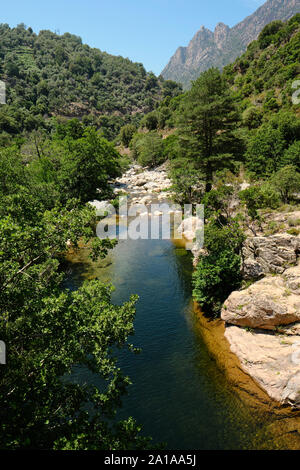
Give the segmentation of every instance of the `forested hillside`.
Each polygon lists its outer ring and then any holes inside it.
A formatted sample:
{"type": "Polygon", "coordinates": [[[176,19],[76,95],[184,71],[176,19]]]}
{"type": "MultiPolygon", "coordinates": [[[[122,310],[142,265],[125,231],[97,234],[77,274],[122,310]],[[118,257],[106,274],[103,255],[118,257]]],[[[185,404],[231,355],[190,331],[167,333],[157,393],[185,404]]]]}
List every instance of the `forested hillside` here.
{"type": "Polygon", "coordinates": [[[1,108],[0,127],[2,131],[16,134],[24,129],[29,131],[40,126],[43,118],[49,116],[83,117],[103,128],[104,134],[109,138],[114,138],[122,125],[131,122],[138,123],[140,115],[152,110],[157,102],[166,96],[176,94],[181,90],[176,84],[157,77],[152,73],[147,73],[142,64],[132,62],[128,59],[111,55],[83,44],[80,37],[67,33],[61,36],[45,30],[37,34],[22,24],[13,29],[4,23],[0,27],[0,79],[7,84],[7,107],[1,108]]]}
{"type": "Polygon", "coordinates": [[[252,105],[265,112],[275,111],[281,108],[292,108],[292,104],[291,96],[296,90],[292,88],[292,84],[300,75],[300,37],[299,14],[286,23],[279,21],[275,21],[264,28],[257,41],[252,42],[248,47],[246,52],[232,64],[228,65],[224,70],[224,76],[236,93],[236,97],[240,104],[241,108],[247,108],[252,105]]]}
{"type": "MultiPolygon", "coordinates": [[[[221,77],[228,90],[239,116],[236,128],[246,147],[251,139],[262,130],[262,134],[266,126],[278,127],[278,123],[288,118],[292,122],[299,113],[299,105],[293,103],[292,97],[297,91],[297,82],[300,78],[300,13],[285,23],[278,21],[272,22],[263,29],[258,39],[249,45],[246,52],[232,64],[225,67],[221,77]]],[[[161,154],[161,159],[173,159],[180,154],[178,144],[178,134],[176,130],[180,125],[184,108],[184,103],[189,99],[190,91],[174,98],[166,97],[155,110],[147,114],[141,122],[142,127],[148,130],[157,142],[157,135],[172,133],[163,143],[164,150],[161,154]]],[[[131,143],[135,155],[138,154],[136,142],[149,138],[143,133],[135,135],[131,143]]],[[[240,161],[244,161],[244,152],[240,152],[240,161]]],[[[148,162],[152,161],[149,155],[148,162]]],[[[196,88],[197,81],[193,84],[196,88]]],[[[197,101],[193,101],[195,107],[197,101]]]]}

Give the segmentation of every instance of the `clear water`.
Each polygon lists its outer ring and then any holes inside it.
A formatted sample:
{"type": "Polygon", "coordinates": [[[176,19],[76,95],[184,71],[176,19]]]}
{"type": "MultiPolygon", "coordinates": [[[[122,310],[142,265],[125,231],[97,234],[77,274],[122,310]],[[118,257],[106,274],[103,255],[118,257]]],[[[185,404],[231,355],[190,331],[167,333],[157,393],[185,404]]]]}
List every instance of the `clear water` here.
{"type": "MultiPolygon", "coordinates": [[[[152,436],[155,442],[166,442],[169,449],[249,449],[272,448],[280,445],[266,427],[272,421],[272,417],[253,412],[240,398],[227,381],[225,376],[208,350],[201,334],[191,299],[191,285],[192,259],[190,254],[181,248],[177,248],[171,241],[156,240],[138,241],[121,241],[105,261],[94,263],[87,262],[87,250],[82,250],[77,257],[73,256],[68,285],[74,288],[81,282],[83,277],[96,277],[113,283],[116,289],[113,295],[113,302],[120,303],[128,299],[131,292],[139,295],[135,325],[135,336],[131,339],[135,346],[142,348],[141,354],[126,353],[120,356],[120,366],[131,379],[133,384],[129,389],[129,394],[124,399],[120,417],[134,416],[143,426],[143,434],[152,436]]],[[[77,370],[77,380],[98,382],[96,376],[91,377],[83,370],[77,370]]]]}

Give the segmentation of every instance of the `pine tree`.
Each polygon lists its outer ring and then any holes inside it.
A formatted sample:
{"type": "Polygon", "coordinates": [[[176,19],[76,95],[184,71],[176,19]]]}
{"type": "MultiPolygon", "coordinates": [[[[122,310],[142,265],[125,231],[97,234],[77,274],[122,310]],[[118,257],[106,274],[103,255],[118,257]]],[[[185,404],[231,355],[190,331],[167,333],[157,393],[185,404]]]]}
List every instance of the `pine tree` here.
{"type": "Polygon", "coordinates": [[[201,75],[193,84],[191,89],[186,95],[183,101],[178,124],[181,151],[185,156],[194,161],[195,167],[199,170],[205,181],[206,191],[209,192],[212,187],[213,174],[216,170],[230,167],[235,159],[239,149],[241,152],[241,141],[233,134],[239,118],[228,86],[223,79],[218,69],[212,68],[201,75]]]}

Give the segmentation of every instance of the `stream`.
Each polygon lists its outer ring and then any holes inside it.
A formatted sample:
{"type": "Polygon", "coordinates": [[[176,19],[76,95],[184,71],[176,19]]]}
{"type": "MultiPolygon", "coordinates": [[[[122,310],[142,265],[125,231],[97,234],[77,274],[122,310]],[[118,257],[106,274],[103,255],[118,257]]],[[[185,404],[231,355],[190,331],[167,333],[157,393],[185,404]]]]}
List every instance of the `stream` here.
{"type": "MultiPolygon", "coordinates": [[[[143,351],[139,354],[121,353],[119,359],[120,369],[130,377],[132,383],[117,418],[134,417],[143,427],[143,434],[153,438],[154,443],[166,442],[168,449],[176,450],[261,449],[292,448],[296,445],[286,429],[281,426],[286,425],[287,410],[283,414],[273,413],[269,406],[256,408],[241,396],[232,385],[208,346],[199,317],[199,312],[195,311],[192,299],[192,256],[177,240],[121,240],[105,259],[95,262],[89,261],[87,248],[68,255],[69,267],[68,288],[76,289],[84,279],[98,278],[115,286],[111,301],[118,304],[128,300],[130,294],[139,294],[135,324],[135,336],[129,340],[143,351]],[[280,435],[285,435],[282,443],[280,435]]],[[[83,368],[75,371],[75,380],[97,384],[97,377],[90,376],[83,368]]]]}

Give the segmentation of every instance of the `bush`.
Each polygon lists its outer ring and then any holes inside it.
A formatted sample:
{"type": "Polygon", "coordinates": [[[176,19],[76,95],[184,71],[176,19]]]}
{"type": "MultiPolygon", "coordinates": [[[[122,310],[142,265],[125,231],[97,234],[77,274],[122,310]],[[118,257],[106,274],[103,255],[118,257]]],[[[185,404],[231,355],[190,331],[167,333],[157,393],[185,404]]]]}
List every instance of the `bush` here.
{"type": "Polygon", "coordinates": [[[152,112],[145,115],[141,122],[141,127],[143,127],[149,130],[149,131],[156,130],[158,126],[158,117],[156,112],[152,112]]]}
{"type": "Polygon", "coordinates": [[[244,238],[244,236],[237,222],[233,219],[227,221],[227,225],[221,226],[217,220],[212,220],[206,225],[205,236],[205,245],[208,255],[201,257],[193,277],[193,281],[194,289],[193,293],[196,300],[204,311],[215,316],[220,312],[221,305],[232,291],[239,288],[242,280],[240,268],[241,264],[241,258],[239,254],[244,238]]]}
{"type": "Polygon", "coordinates": [[[249,128],[247,129],[253,129],[257,128],[261,125],[262,121],[263,114],[261,110],[254,106],[245,110],[242,117],[243,119],[243,124],[249,128]]]}
{"type": "Polygon", "coordinates": [[[300,140],[290,146],[285,152],[283,158],[283,163],[286,165],[291,165],[297,168],[298,172],[300,169],[300,140]]]}
{"type": "Polygon", "coordinates": [[[258,38],[258,42],[261,49],[263,49],[267,47],[272,43],[275,38],[276,32],[277,34],[280,29],[282,29],[284,25],[282,21],[273,21],[264,27],[260,34],[258,38]]]}
{"type": "Polygon", "coordinates": [[[246,205],[249,215],[252,220],[255,220],[259,218],[258,210],[266,208],[275,209],[280,206],[280,198],[278,193],[274,187],[268,182],[267,182],[259,186],[257,185],[250,187],[245,190],[240,192],[239,195],[240,200],[246,205]]]}
{"type": "Polygon", "coordinates": [[[121,128],[120,136],[122,144],[126,147],[129,147],[129,145],[136,131],[136,127],[133,125],[127,124],[129,125],[126,125],[121,128]]]}
{"type": "Polygon", "coordinates": [[[201,258],[198,264],[193,277],[194,289],[194,297],[206,313],[211,313],[216,317],[219,313],[223,303],[231,292],[239,288],[242,280],[240,271],[241,257],[231,250],[225,250],[217,254],[212,254],[201,258]]]}
{"type": "Polygon", "coordinates": [[[297,168],[291,165],[289,165],[282,168],[271,177],[271,183],[274,187],[280,194],[283,202],[288,203],[292,200],[294,193],[300,192],[300,173],[297,172],[297,168]]]}
{"type": "Polygon", "coordinates": [[[164,150],[163,139],[157,132],[153,131],[146,134],[136,134],[132,141],[132,145],[131,145],[133,157],[143,166],[148,166],[152,167],[156,166],[160,164],[164,161],[164,150]]]}
{"type": "Polygon", "coordinates": [[[285,147],[285,143],[282,135],[279,129],[274,129],[270,125],[266,126],[262,126],[249,140],[248,147],[246,153],[247,168],[257,176],[260,177],[270,176],[274,171],[277,171],[280,166],[282,156],[285,147]]]}

